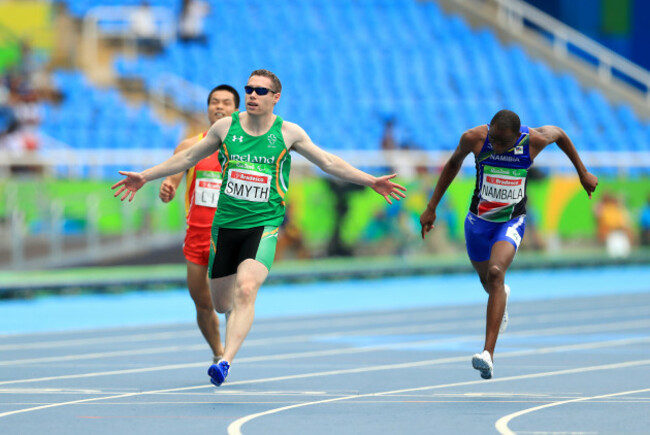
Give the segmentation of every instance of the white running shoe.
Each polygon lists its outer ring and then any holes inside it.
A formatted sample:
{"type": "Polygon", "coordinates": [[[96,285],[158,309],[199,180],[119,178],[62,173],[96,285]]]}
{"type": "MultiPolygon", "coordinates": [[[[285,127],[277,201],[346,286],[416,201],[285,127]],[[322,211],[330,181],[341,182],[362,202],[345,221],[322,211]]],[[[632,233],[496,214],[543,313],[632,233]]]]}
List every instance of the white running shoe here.
{"type": "Polygon", "coordinates": [[[483,379],[491,379],[493,372],[493,365],[491,357],[488,351],[484,350],[481,354],[477,354],[473,355],[472,362],[473,368],[480,371],[480,374],[483,379]]]}
{"type": "Polygon", "coordinates": [[[506,295],[506,305],[499,331],[499,335],[500,334],[506,331],[508,324],[509,318],[507,305],[510,292],[510,287],[506,284],[505,283],[504,287],[506,295]]]}

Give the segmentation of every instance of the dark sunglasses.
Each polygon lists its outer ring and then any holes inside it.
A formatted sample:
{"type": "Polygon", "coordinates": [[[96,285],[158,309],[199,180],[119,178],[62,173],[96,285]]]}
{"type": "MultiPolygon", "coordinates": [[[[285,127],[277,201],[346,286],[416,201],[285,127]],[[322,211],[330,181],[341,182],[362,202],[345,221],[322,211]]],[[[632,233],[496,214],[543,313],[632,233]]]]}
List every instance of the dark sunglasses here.
{"type": "Polygon", "coordinates": [[[244,89],[247,94],[252,94],[254,90],[255,91],[257,95],[262,96],[266,95],[268,92],[275,93],[277,93],[276,92],[270,89],[263,87],[257,87],[245,86],[244,89]]]}

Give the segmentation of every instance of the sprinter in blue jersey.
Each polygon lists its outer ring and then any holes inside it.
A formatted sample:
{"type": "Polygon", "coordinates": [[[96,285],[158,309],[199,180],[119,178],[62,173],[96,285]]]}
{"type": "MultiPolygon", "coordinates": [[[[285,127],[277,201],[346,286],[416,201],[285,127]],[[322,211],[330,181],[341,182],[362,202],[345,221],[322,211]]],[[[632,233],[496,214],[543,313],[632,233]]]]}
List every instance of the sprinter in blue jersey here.
{"type": "Polygon", "coordinates": [[[483,379],[492,378],[494,350],[499,333],[504,331],[508,321],[507,300],[510,290],[505,283],[505,274],[513,260],[525,230],[527,172],[536,157],[548,144],[555,143],[565,153],[576,169],[581,183],[590,198],[598,183],[597,177],[587,171],[572,142],[561,128],[554,126],[531,128],[521,125],[518,115],[510,110],[501,110],[494,116],[489,125],[481,125],[468,130],[462,135],[458,146],[444,167],[427,207],[420,217],[422,239],[433,228],[436,217],[436,209],[443,195],[460,170],[463,161],[468,154],[474,153],[477,173],[475,187],[469,211],[465,221],[465,233],[467,253],[488,296],[485,342],[483,352],[475,354],[472,359],[472,366],[479,371],[483,379]]]}

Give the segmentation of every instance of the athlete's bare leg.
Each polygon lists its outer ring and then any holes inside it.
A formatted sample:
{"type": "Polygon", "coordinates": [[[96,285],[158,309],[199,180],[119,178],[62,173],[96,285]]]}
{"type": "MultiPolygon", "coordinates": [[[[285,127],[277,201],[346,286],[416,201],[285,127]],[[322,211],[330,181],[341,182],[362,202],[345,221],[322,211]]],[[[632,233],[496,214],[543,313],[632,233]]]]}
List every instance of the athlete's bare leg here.
{"type": "Polygon", "coordinates": [[[218,317],[214,309],[212,302],[207,272],[208,267],[187,261],[187,278],[188,288],[195,305],[197,316],[197,323],[199,328],[212,351],[214,356],[218,356],[223,355],[224,350],[221,342],[218,317]]]}
{"type": "Polygon", "coordinates": [[[513,261],[516,251],[513,245],[506,241],[498,241],[492,247],[490,259],[482,262],[471,262],[477,272],[485,290],[489,295],[487,307],[486,322],[486,332],[484,350],[488,350],[493,360],[495,347],[506,306],[506,295],[504,286],[505,276],[507,270],[513,261]]]}
{"type": "Polygon", "coordinates": [[[210,286],[212,301],[216,312],[228,315],[229,312],[232,308],[236,283],[237,274],[233,274],[228,276],[212,279],[210,282],[210,286]]]}
{"type": "Polygon", "coordinates": [[[226,313],[226,339],[223,359],[231,363],[240,348],[252,325],[254,319],[256,295],[268,275],[268,269],[261,263],[255,260],[247,259],[240,264],[236,274],[212,280],[211,286],[213,302],[217,311],[226,313]]]}

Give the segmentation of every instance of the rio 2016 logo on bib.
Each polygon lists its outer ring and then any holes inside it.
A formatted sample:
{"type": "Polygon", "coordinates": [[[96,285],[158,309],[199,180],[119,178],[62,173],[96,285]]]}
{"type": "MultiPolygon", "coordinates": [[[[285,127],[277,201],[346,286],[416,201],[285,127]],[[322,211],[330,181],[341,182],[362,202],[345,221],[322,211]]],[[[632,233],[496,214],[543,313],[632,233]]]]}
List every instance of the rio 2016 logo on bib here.
{"type": "Polygon", "coordinates": [[[230,169],[228,175],[228,181],[224,192],[228,195],[232,197],[253,202],[268,202],[270,197],[271,189],[271,176],[260,172],[242,169],[230,169]]]}

